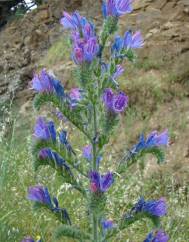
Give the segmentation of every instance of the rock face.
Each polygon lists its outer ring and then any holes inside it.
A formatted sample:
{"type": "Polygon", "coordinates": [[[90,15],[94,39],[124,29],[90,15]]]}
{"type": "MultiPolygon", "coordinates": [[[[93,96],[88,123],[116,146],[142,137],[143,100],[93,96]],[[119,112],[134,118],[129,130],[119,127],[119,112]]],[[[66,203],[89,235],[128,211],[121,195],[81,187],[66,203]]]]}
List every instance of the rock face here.
{"type": "MultiPolygon", "coordinates": [[[[63,10],[71,11],[78,9],[84,14],[96,20],[97,24],[102,21],[100,10],[101,1],[63,0],[53,0],[39,7],[24,17],[9,24],[0,33],[0,103],[8,100],[12,94],[23,103],[32,96],[28,90],[28,83],[42,56],[46,54],[49,47],[53,45],[54,41],[62,34],[62,29],[59,24],[59,20],[63,10]]],[[[140,57],[153,63],[160,68],[166,69],[178,78],[185,79],[189,77],[189,0],[135,0],[135,8],[132,14],[124,16],[120,21],[121,25],[121,31],[124,32],[126,28],[141,29],[146,41],[145,47],[139,53],[140,57]]]]}
{"type": "Polygon", "coordinates": [[[23,1],[21,0],[1,0],[0,3],[0,29],[5,23],[6,25],[7,19],[8,15],[9,16],[11,8],[15,6],[19,3],[23,1]]]}

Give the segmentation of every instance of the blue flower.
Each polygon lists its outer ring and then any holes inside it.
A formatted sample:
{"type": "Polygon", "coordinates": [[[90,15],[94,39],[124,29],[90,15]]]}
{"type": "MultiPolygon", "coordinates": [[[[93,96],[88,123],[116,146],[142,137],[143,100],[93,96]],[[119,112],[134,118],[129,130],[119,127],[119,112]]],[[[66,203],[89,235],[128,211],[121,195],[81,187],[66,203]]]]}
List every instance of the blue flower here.
{"type": "Polygon", "coordinates": [[[34,135],[37,139],[46,140],[52,140],[54,143],[56,140],[56,132],[54,124],[52,121],[46,122],[44,118],[43,117],[39,117],[36,122],[34,129],[34,135]]]}
{"type": "Polygon", "coordinates": [[[131,150],[131,154],[136,154],[143,150],[152,148],[157,147],[168,146],[169,142],[169,139],[168,132],[166,129],[165,131],[159,134],[158,133],[157,131],[154,131],[150,133],[146,139],[146,141],[144,135],[142,134],[139,139],[139,141],[136,145],[135,144],[131,150]]]}
{"type": "Polygon", "coordinates": [[[69,13],[65,12],[64,11],[64,16],[65,17],[61,18],[60,22],[64,27],[66,29],[76,30],[80,30],[83,26],[85,26],[87,22],[86,18],[82,16],[76,11],[71,15],[69,13]]]}
{"type": "Polygon", "coordinates": [[[124,111],[128,105],[128,99],[127,95],[123,92],[121,91],[116,94],[115,94],[111,88],[106,88],[104,91],[103,97],[103,101],[105,106],[109,112],[117,114],[123,112],[125,112],[124,111]]]}
{"type": "Polygon", "coordinates": [[[73,176],[73,172],[72,174],[70,167],[69,166],[63,158],[57,153],[48,148],[42,148],[44,149],[40,150],[39,154],[39,158],[42,160],[44,160],[48,159],[54,162],[52,163],[56,165],[55,166],[59,167],[63,167],[67,172],[70,176],[73,176]]]}
{"type": "Polygon", "coordinates": [[[70,104],[73,109],[75,106],[77,106],[78,102],[82,99],[82,90],[79,88],[72,88],[69,93],[70,104]]]}
{"type": "MultiPolygon", "coordinates": [[[[23,242],[35,242],[35,240],[33,238],[29,236],[25,237],[22,241],[23,242]]],[[[36,242],[42,242],[40,238],[36,240],[36,242]]],[[[39,235],[38,237],[40,237],[39,235]]]]}
{"type": "Polygon", "coordinates": [[[115,55],[119,54],[124,47],[124,41],[122,37],[120,36],[116,36],[114,42],[112,46],[112,53],[117,54],[115,55]]]}
{"type": "Polygon", "coordinates": [[[112,76],[113,79],[116,79],[122,75],[124,71],[124,68],[120,65],[118,65],[117,64],[116,69],[113,75],[112,76]]]}
{"type": "Polygon", "coordinates": [[[91,161],[93,156],[92,155],[92,145],[87,145],[83,147],[83,157],[85,158],[89,161],[91,161]]]}
{"type": "Polygon", "coordinates": [[[123,38],[120,36],[116,36],[114,42],[112,46],[112,53],[113,55],[118,57],[123,55],[124,56],[122,57],[126,56],[126,53],[122,54],[124,53],[123,52],[123,50],[127,50],[132,49],[142,48],[144,44],[144,40],[143,39],[140,31],[136,31],[133,35],[131,31],[127,31],[124,36],[123,38]]]}
{"type": "Polygon", "coordinates": [[[51,210],[56,213],[60,213],[61,214],[61,218],[65,221],[70,225],[71,225],[71,220],[69,215],[66,209],[64,207],[63,209],[59,207],[59,203],[56,197],[54,197],[53,200],[54,205],[55,205],[53,209],[51,210]]]}
{"type": "Polygon", "coordinates": [[[33,187],[29,187],[28,192],[28,199],[32,201],[33,201],[46,205],[50,207],[52,207],[52,203],[51,200],[50,195],[47,188],[40,185],[37,185],[33,187]]]}
{"type": "Polygon", "coordinates": [[[142,197],[134,207],[132,210],[132,211],[137,213],[140,212],[144,212],[148,214],[153,216],[160,217],[165,216],[167,212],[167,205],[165,199],[166,198],[161,198],[158,200],[153,200],[145,201],[142,197]]]}
{"type": "Polygon", "coordinates": [[[59,139],[62,145],[63,144],[64,145],[69,153],[73,153],[75,156],[75,152],[72,147],[68,140],[68,136],[66,131],[64,130],[62,130],[59,135],[59,139]]]}
{"type": "Polygon", "coordinates": [[[103,231],[106,232],[106,231],[111,229],[115,227],[115,225],[112,220],[102,220],[101,223],[103,231]]]}
{"type": "Polygon", "coordinates": [[[89,175],[90,179],[90,186],[91,190],[93,193],[100,192],[105,192],[110,188],[114,181],[113,173],[109,172],[104,175],[100,175],[97,171],[91,171],[89,175]]]}
{"type": "Polygon", "coordinates": [[[156,230],[158,231],[154,231],[150,232],[144,241],[145,242],[165,242],[169,241],[169,236],[162,230],[156,230]]]}
{"type": "Polygon", "coordinates": [[[72,57],[75,63],[79,65],[85,62],[90,64],[97,55],[99,50],[99,45],[97,39],[97,37],[92,37],[90,38],[85,40],[79,39],[81,38],[76,38],[74,41],[73,46],[73,50],[72,57]]]}
{"type": "Polygon", "coordinates": [[[59,80],[56,80],[54,76],[51,74],[47,73],[47,72],[44,68],[39,74],[35,74],[31,82],[31,87],[36,91],[40,93],[45,93],[43,92],[50,93],[54,93],[59,97],[64,97],[64,89],[61,84],[59,80]]]}
{"type": "Polygon", "coordinates": [[[48,206],[51,211],[59,215],[60,215],[61,219],[65,221],[69,224],[71,225],[71,223],[67,210],[65,209],[60,208],[59,205],[58,201],[56,197],[53,197],[53,199],[51,202],[51,198],[47,188],[40,185],[37,185],[33,187],[29,187],[28,192],[28,199],[35,202],[40,203],[44,205],[48,206]],[[53,200],[53,204],[52,202],[53,200]]]}
{"type": "Polygon", "coordinates": [[[131,49],[142,48],[144,44],[144,40],[143,39],[140,31],[138,31],[133,34],[132,33],[131,31],[127,31],[124,36],[124,48],[129,49],[131,49]]]}
{"type": "Polygon", "coordinates": [[[133,8],[132,9],[132,4],[133,0],[106,0],[108,1],[103,1],[102,9],[103,15],[105,18],[109,16],[119,17],[120,16],[124,15],[124,14],[132,12],[133,8]]]}
{"type": "Polygon", "coordinates": [[[35,242],[35,241],[32,237],[28,236],[26,237],[21,241],[24,242],[35,242]]]}

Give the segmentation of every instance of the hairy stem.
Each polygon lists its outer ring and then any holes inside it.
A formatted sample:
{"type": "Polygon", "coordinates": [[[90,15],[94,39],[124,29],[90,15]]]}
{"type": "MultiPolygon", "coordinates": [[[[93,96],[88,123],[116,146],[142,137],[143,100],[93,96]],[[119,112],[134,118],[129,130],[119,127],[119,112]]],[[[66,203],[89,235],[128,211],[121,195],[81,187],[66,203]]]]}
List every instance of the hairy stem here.
{"type": "MultiPolygon", "coordinates": [[[[97,134],[97,124],[96,107],[94,103],[93,106],[93,112],[94,124],[93,129],[94,127],[94,136],[92,144],[93,148],[93,170],[97,170],[98,168],[96,164],[97,156],[97,148],[96,144],[97,134]]],[[[98,218],[94,212],[93,213],[93,240],[94,242],[98,242],[98,218]]]]}

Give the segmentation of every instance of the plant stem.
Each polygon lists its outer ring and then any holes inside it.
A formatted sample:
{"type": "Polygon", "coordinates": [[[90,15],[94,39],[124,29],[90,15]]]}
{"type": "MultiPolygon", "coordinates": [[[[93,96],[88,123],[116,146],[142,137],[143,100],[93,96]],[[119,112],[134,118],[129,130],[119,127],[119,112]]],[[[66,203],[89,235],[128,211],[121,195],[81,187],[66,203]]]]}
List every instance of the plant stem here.
{"type": "MultiPolygon", "coordinates": [[[[96,107],[94,103],[93,105],[93,112],[94,124],[93,129],[94,127],[94,136],[92,144],[93,150],[93,171],[98,170],[98,168],[96,164],[97,156],[96,137],[97,139],[97,124],[96,107]]],[[[94,212],[93,213],[93,240],[94,242],[98,242],[98,218],[94,212]]]]}
{"type": "Polygon", "coordinates": [[[93,215],[93,240],[94,242],[98,242],[98,219],[94,213],[93,215]]]}

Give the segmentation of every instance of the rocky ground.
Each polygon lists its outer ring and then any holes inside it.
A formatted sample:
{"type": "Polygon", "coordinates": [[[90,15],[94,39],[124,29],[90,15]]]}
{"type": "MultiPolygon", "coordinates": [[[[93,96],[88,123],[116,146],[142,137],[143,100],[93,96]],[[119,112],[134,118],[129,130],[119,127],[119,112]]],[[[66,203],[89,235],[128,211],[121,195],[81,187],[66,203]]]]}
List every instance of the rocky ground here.
{"type": "MultiPolygon", "coordinates": [[[[13,21],[4,27],[0,34],[0,101],[1,103],[9,99],[11,95],[20,100],[23,105],[30,96],[30,92],[27,91],[28,83],[32,76],[33,71],[37,68],[40,61],[47,53],[48,48],[57,40],[62,33],[62,29],[59,24],[59,20],[63,10],[73,11],[74,9],[78,9],[82,12],[87,12],[87,15],[95,19],[97,23],[101,21],[101,15],[99,10],[100,2],[86,1],[79,0],[67,1],[57,0],[42,6],[20,19],[13,21]]],[[[122,30],[124,31],[126,27],[131,27],[134,29],[141,29],[146,41],[144,49],[139,54],[141,65],[145,62],[149,69],[157,69],[160,76],[166,72],[178,80],[184,80],[188,78],[189,74],[189,1],[185,0],[135,0],[135,9],[132,14],[121,19],[122,30]]],[[[61,76],[61,72],[57,74],[61,76]]]]}

